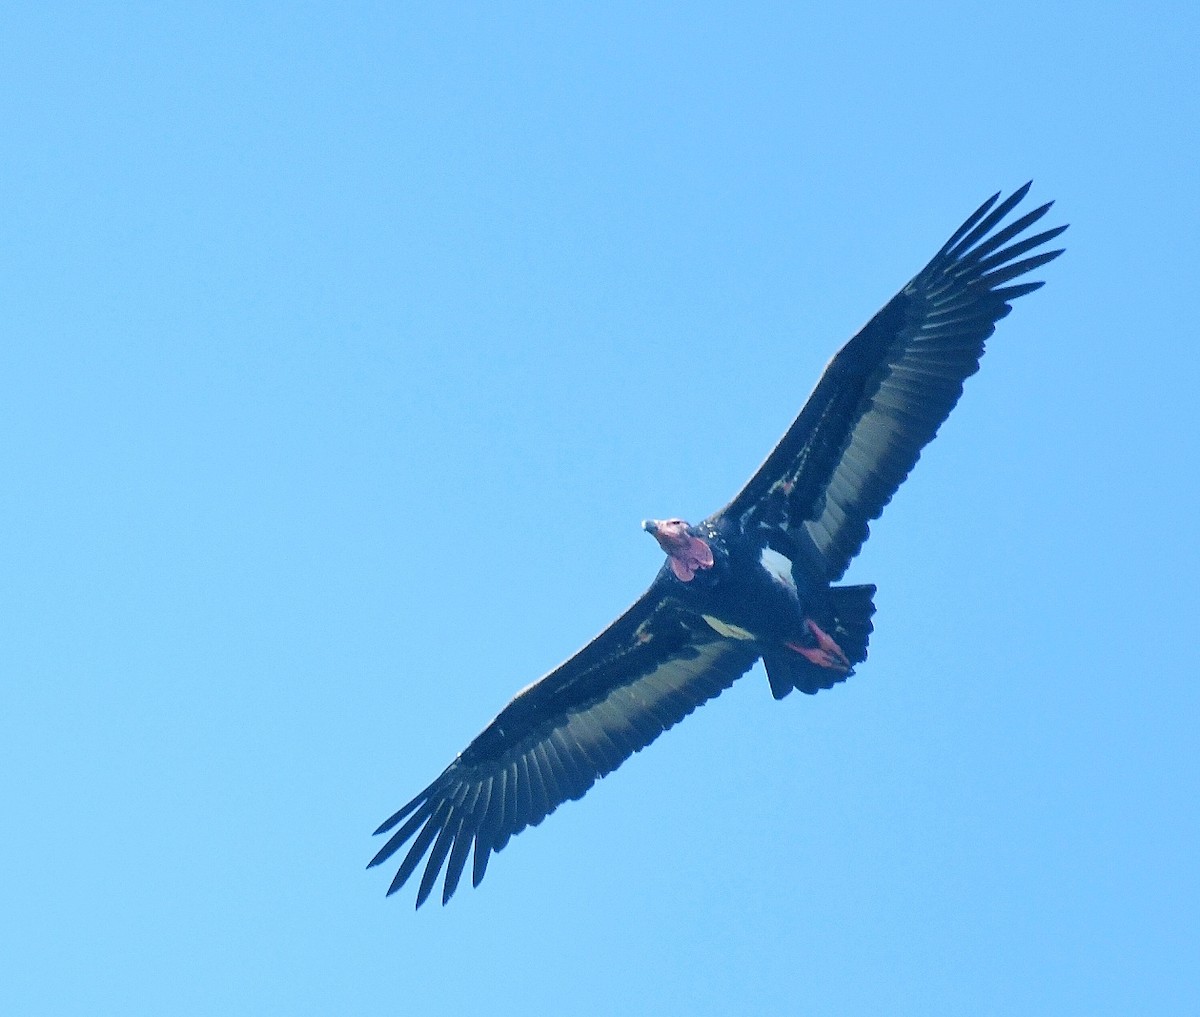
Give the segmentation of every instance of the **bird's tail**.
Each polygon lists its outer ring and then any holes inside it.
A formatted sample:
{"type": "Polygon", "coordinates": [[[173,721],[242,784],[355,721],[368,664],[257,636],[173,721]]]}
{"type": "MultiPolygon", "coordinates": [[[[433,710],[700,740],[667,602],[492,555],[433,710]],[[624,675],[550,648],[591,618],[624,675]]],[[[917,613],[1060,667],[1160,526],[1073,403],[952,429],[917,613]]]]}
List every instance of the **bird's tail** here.
{"type": "Polygon", "coordinates": [[[868,584],[833,588],[829,591],[832,608],[831,627],[827,630],[850,662],[851,668],[845,671],[820,666],[791,650],[784,649],[764,653],[763,658],[773,696],[780,700],[794,689],[810,694],[829,688],[853,674],[853,666],[867,660],[869,637],[874,628],[871,619],[875,611],[873,599],[877,587],[868,584]]]}
{"type": "Polygon", "coordinates": [[[873,584],[833,587],[830,594],[833,606],[834,622],[833,636],[853,665],[864,662],[867,658],[869,637],[873,629],[872,617],[876,610],[872,600],[877,588],[873,584]]]}

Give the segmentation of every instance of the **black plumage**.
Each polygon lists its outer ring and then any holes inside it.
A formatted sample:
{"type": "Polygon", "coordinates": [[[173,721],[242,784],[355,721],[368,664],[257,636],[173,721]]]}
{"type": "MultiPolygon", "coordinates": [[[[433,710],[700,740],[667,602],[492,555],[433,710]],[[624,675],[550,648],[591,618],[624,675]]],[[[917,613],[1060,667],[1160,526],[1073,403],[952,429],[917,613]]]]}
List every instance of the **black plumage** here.
{"type": "Polygon", "coordinates": [[[718,695],[762,658],[776,699],[796,689],[812,694],[847,678],[866,657],[874,610],[874,586],[834,587],[869,535],[869,522],[878,517],[960,397],[964,380],[978,369],[986,340],[1015,300],[1043,284],[1015,281],[1063,252],[1043,249],[1065,226],[1023,236],[1051,208],[1048,203],[1004,225],[1030,184],[1003,200],[995,194],[964,222],[926,266],[835,355],[796,420],[743,489],[722,509],[694,527],[678,519],[645,523],[669,556],[650,587],[622,616],[569,660],[517,695],[435,781],[377,829],[391,835],[369,864],[378,866],[409,844],[388,892],[398,890],[426,858],[416,904],[426,901],[444,867],[443,904],[453,895],[473,848],[472,882],[478,886],[492,854],[527,826],[538,824],[563,801],[580,798],[595,782],[706,701],[718,695]]]}

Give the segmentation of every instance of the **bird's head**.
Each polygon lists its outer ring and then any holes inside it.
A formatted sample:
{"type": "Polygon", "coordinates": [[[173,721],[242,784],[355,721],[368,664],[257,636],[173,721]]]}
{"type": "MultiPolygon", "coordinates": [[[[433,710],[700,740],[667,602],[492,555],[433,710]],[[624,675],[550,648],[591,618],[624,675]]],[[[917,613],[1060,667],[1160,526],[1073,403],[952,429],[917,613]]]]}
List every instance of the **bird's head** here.
{"type": "Polygon", "coordinates": [[[690,524],[678,518],[663,520],[643,520],[642,527],[653,536],[667,555],[672,569],[677,578],[684,582],[690,581],[697,570],[712,568],[714,560],[711,548],[708,543],[693,533],[690,524]]]}

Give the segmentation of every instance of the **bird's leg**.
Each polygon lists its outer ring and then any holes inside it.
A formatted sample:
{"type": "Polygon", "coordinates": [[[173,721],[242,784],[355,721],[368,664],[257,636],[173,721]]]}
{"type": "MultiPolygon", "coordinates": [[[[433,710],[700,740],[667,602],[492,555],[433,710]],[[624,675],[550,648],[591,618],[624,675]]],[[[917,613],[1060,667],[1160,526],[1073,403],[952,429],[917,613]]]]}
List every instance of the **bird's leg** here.
{"type": "Polygon", "coordinates": [[[787,647],[803,656],[812,663],[818,666],[841,672],[848,672],[852,665],[839,645],[811,619],[805,619],[805,625],[808,631],[815,639],[818,644],[814,647],[805,647],[795,643],[785,643],[787,647]]]}

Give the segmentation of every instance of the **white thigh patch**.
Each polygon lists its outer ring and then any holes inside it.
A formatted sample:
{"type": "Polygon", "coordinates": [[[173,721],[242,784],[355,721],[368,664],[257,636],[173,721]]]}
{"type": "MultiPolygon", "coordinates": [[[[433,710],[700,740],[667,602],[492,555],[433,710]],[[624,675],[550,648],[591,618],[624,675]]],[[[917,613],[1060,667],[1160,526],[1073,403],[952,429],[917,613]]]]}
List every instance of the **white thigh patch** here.
{"type": "Polygon", "coordinates": [[[764,547],[760,555],[760,563],[775,581],[794,592],[796,588],[792,575],[792,561],[782,554],[769,547],[764,547]]]}
{"type": "Polygon", "coordinates": [[[713,616],[705,614],[701,616],[706,623],[719,634],[725,637],[740,640],[752,640],[756,638],[752,633],[738,626],[729,624],[713,616]]]}

